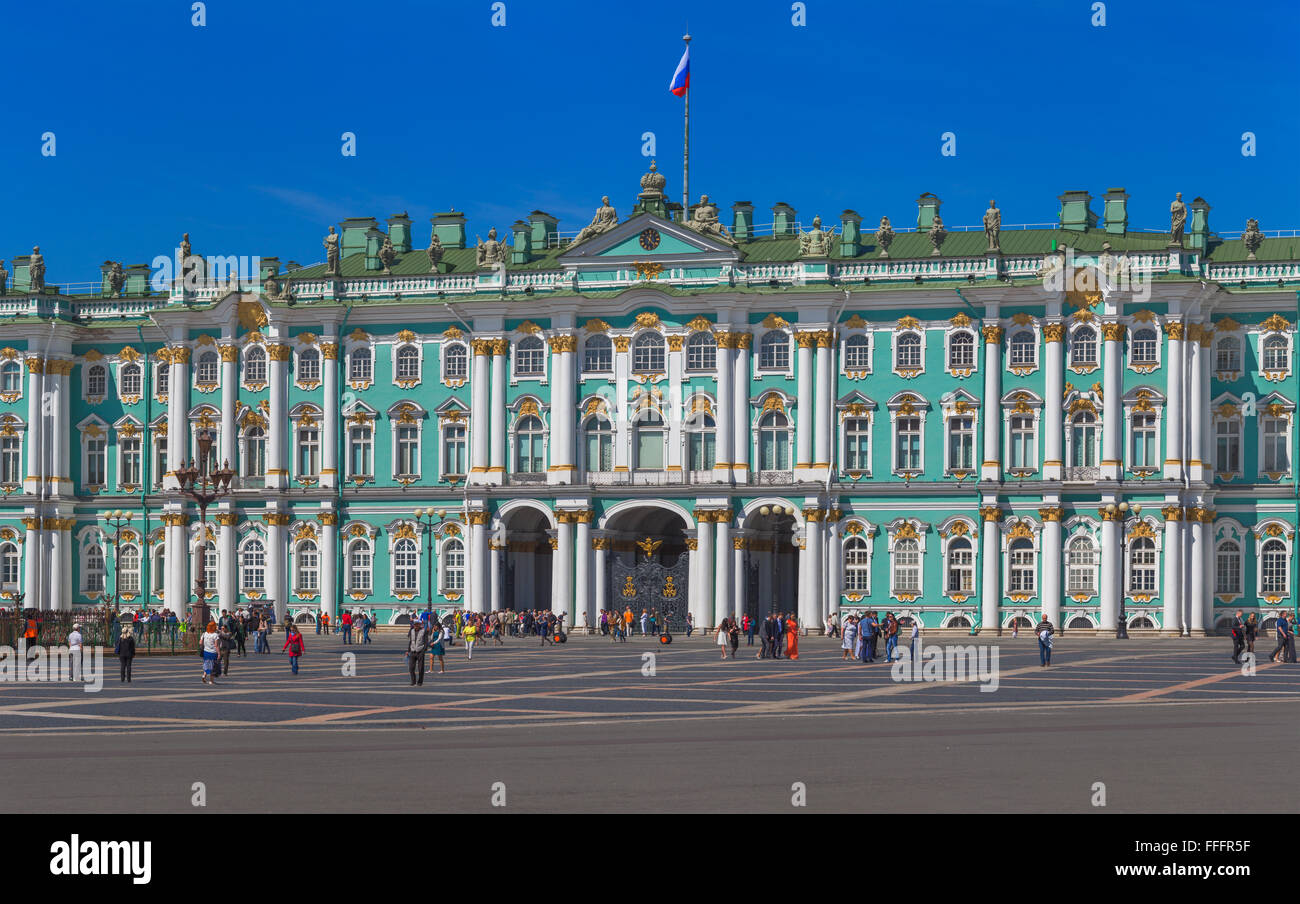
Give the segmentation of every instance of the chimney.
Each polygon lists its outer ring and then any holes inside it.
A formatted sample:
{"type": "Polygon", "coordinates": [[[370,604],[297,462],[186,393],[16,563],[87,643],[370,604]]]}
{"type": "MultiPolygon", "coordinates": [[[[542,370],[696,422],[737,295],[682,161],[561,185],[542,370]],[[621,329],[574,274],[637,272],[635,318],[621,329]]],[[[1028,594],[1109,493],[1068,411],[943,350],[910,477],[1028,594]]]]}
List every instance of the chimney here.
{"type": "Polygon", "coordinates": [[[774,220],[774,227],[773,234],[777,236],[790,236],[795,234],[796,210],[784,202],[777,202],[772,209],[774,220]]]}
{"type": "Polygon", "coordinates": [[[861,249],[861,216],[856,212],[850,209],[845,209],[841,215],[842,231],[840,245],[840,253],[842,257],[856,257],[861,249]]]}
{"type": "Polygon", "coordinates": [[[409,253],[412,249],[411,226],[411,220],[405,211],[390,217],[387,222],[389,229],[388,233],[395,250],[399,254],[409,253]]]}
{"type": "Polygon", "coordinates": [[[273,257],[264,257],[260,258],[260,278],[263,282],[278,276],[280,263],[278,256],[273,257]]]}
{"type": "MultiPolygon", "coordinates": [[[[106,260],[101,265],[101,294],[106,297],[110,296],[112,292],[110,281],[110,274],[113,261],[106,260]]],[[[125,286],[122,293],[125,294],[125,286]]]]}
{"type": "Polygon", "coordinates": [[[1078,190],[1068,190],[1057,198],[1062,203],[1059,216],[1061,230],[1084,231],[1097,225],[1097,215],[1090,210],[1091,195],[1086,191],[1078,190]]]}
{"type": "Polygon", "coordinates": [[[535,210],[528,216],[528,221],[531,226],[531,248],[535,248],[540,251],[554,246],[557,241],[557,235],[558,219],[540,210],[535,210]]]}
{"type": "Polygon", "coordinates": [[[437,214],[432,218],[433,230],[439,239],[443,247],[447,249],[462,249],[466,247],[465,218],[463,214],[454,210],[437,214]]]}
{"type": "Polygon", "coordinates": [[[1198,196],[1191,204],[1191,226],[1189,231],[1190,245],[1204,255],[1208,248],[1209,225],[1208,220],[1211,207],[1203,198],[1198,196]]]}
{"type": "Polygon", "coordinates": [[[941,199],[932,193],[927,192],[919,196],[917,200],[918,208],[917,229],[922,232],[928,232],[932,226],[935,216],[940,215],[941,199]]]}
{"type": "Polygon", "coordinates": [[[351,217],[344,220],[340,225],[340,229],[342,236],[340,242],[340,257],[342,258],[352,254],[365,251],[367,247],[366,237],[368,229],[377,228],[377,220],[373,217],[351,217]]]}
{"type": "Polygon", "coordinates": [[[11,289],[16,294],[30,292],[31,285],[30,274],[30,264],[31,254],[16,256],[12,259],[13,271],[11,289]]]}
{"type": "Polygon", "coordinates": [[[126,280],[122,295],[145,296],[150,294],[151,267],[147,264],[137,264],[125,267],[126,280]]]}
{"type": "Polygon", "coordinates": [[[732,206],[733,216],[732,231],[734,238],[739,242],[747,242],[753,238],[753,203],[746,201],[737,201],[732,206]]]}
{"type": "Polygon", "coordinates": [[[385,235],[376,225],[368,229],[365,233],[365,269],[375,271],[382,269],[382,263],[379,257],[379,253],[385,235]]]}
{"type": "Polygon", "coordinates": [[[536,226],[522,220],[517,220],[512,226],[513,240],[511,252],[511,264],[525,264],[530,260],[533,237],[532,229],[536,226]]]}
{"type": "Polygon", "coordinates": [[[1104,209],[1105,233],[1115,235],[1122,235],[1126,233],[1128,220],[1126,203],[1129,197],[1123,187],[1109,188],[1104,196],[1104,209]]]}

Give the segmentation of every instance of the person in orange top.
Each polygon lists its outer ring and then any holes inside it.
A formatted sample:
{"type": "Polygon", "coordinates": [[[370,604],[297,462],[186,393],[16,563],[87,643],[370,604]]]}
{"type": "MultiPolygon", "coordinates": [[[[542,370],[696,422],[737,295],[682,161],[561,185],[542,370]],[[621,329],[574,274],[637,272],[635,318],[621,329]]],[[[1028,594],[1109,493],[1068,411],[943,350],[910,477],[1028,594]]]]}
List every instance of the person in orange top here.
{"type": "Polygon", "coordinates": [[[786,644],[786,658],[793,660],[798,660],[798,622],[792,614],[786,622],[787,635],[786,644]]]}
{"type": "Polygon", "coordinates": [[[623,619],[625,627],[625,636],[630,638],[632,634],[632,627],[634,619],[634,615],[629,605],[623,613],[623,619]]]}

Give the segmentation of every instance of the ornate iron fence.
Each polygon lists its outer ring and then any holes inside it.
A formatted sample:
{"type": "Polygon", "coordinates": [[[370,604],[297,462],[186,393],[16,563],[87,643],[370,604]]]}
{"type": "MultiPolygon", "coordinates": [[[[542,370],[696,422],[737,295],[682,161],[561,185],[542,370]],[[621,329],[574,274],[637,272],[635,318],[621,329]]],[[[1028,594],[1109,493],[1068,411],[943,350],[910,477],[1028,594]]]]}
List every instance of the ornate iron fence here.
{"type": "Polygon", "coordinates": [[[0,644],[14,648],[27,635],[31,620],[35,622],[36,639],[27,641],[28,645],[52,646],[65,644],[74,624],[78,626],[85,645],[114,648],[124,625],[131,624],[135,636],[137,654],[164,654],[197,652],[198,634],[182,624],[170,625],[164,622],[135,623],[120,614],[98,610],[82,610],[69,612],[29,611],[27,615],[8,613],[0,615],[0,644]]]}

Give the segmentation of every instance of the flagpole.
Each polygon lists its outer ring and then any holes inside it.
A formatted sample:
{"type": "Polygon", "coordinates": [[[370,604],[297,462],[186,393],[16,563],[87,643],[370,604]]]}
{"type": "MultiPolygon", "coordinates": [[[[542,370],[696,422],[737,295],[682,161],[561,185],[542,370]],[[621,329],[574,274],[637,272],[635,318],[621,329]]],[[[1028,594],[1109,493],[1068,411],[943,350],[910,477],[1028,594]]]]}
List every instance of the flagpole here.
{"type": "MultiPolygon", "coordinates": [[[[688,84],[684,93],[685,102],[684,107],[683,180],[683,206],[682,223],[689,222],[689,108],[690,88],[688,84]]],[[[683,38],[688,50],[691,36],[687,33],[683,38]]]]}

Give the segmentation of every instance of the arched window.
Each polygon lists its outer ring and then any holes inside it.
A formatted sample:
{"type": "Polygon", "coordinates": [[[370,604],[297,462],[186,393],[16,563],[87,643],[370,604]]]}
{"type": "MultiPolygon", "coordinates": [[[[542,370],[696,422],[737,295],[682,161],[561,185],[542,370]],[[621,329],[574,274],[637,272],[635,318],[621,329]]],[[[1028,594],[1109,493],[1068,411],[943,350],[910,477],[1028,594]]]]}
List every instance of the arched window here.
{"type": "Polygon", "coordinates": [[[759,466],[760,471],[784,471],[790,469],[790,426],[788,417],[782,412],[770,411],[759,420],[758,438],[759,466]]]}
{"type": "Polygon", "coordinates": [[[716,463],[716,426],[714,418],[700,411],[687,425],[687,457],[689,470],[698,471],[712,470],[716,463]]]}
{"type": "Polygon", "coordinates": [[[199,355],[196,364],[195,374],[196,382],[200,385],[215,385],[219,378],[219,361],[218,354],[214,351],[208,350],[199,355]]]}
{"type": "Polygon", "coordinates": [[[1226,540],[1220,543],[1216,551],[1215,595],[1236,596],[1242,593],[1242,565],[1240,547],[1234,540],[1226,540]]]}
{"type": "Polygon", "coordinates": [[[947,590],[949,594],[969,595],[974,592],[974,555],[971,540],[959,536],[948,544],[948,563],[947,590]]]}
{"type": "Polygon", "coordinates": [[[86,548],[83,587],[85,594],[95,594],[102,593],[105,588],[105,561],[103,549],[97,543],[86,548]]]}
{"type": "Polygon", "coordinates": [[[758,366],[760,370],[788,370],[790,365],[790,339],[788,334],[781,330],[770,330],[761,337],[759,349],[759,359],[758,366]]]}
{"type": "Polygon", "coordinates": [[[544,374],[544,344],[541,338],[534,336],[528,336],[517,343],[515,347],[515,376],[540,376],[544,374]]]}
{"type": "Polygon", "coordinates": [[[307,592],[317,591],[319,587],[319,551],[315,542],[311,540],[304,540],[297,548],[295,567],[295,590],[307,592]]]}
{"type": "Polygon", "coordinates": [[[314,383],[321,381],[321,361],[320,354],[315,348],[310,348],[298,353],[298,382],[314,383]]]}
{"type": "Polygon", "coordinates": [[[348,592],[369,593],[372,588],[372,549],[368,540],[358,539],[350,545],[348,555],[347,582],[348,592]]]}
{"type": "Polygon", "coordinates": [[[1036,365],[1037,345],[1036,337],[1032,330],[1024,329],[1012,334],[1009,345],[1010,366],[1032,367],[1036,365]]]}
{"type": "Polygon", "coordinates": [[[645,409],[634,423],[633,449],[635,456],[634,467],[639,470],[662,470],[664,465],[664,446],[665,426],[662,416],[655,409],[645,409]]]}
{"type": "Polygon", "coordinates": [[[135,364],[128,364],[121,369],[121,396],[137,396],[141,394],[142,379],[140,366],[135,364]]]}
{"type": "Polygon", "coordinates": [[[632,345],[632,369],[634,373],[642,374],[651,373],[663,373],[665,369],[665,343],[663,338],[656,333],[645,332],[636,337],[632,345]]]}
{"type": "Polygon", "coordinates": [[[461,540],[451,539],[443,546],[443,585],[441,589],[443,593],[458,593],[463,592],[465,585],[465,551],[461,540]]]}
{"type": "Polygon", "coordinates": [[[698,331],[690,335],[686,345],[686,369],[693,371],[716,370],[717,348],[716,337],[711,332],[703,331],[698,331]]]}
{"type": "Polygon", "coordinates": [[[418,350],[414,346],[406,345],[397,350],[395,371],[397,380],[420,380],[420,363],[418,350]]]}
{"type": "Polygon", "coordinates": [[[11,592],[17,589],[19,578],[19,554],[17,545],[10,542],[0,543],[0,588],[11,592]]]}
{"type": "Polygon", "coordinates": [[[1088,411],[1080,411],[1072,416],[1070,424],[1071,434],[1071,467],[1095,467],[1097,462],[1096,453],[1097,420],[1095,415],[1088,411]]]}
{"type": "Polygon", "coordinates": [[[848,370],[870,370],[870,345],[868,337],[862,334],[857,334],[848,338],[845,344],[844,357],[844,367],[848,370]]]}
{"type": "Polygon", "coordinates": [[[1156,551],[1154,541],[1148,538],[1139,538],[1130,542],[1129,549],[1130,570],[1129,593],[1152,594],[1156,593],[1156,551]]]}
{"type": "Polygon", "coordinates": [[[248,477],[264,477],[266,472],[266,437],[265,430],[259,426],[251,426],[244,433],[244,453],[241,464],[243,476],[248,477]]]}
{"type": "Polygon", "coordinates": [[[393,565],[392,588],[393,592],[413,592],[418,591],[418,562],[419,554],[418,547],[414,540],[408,539],[401,539],[395,544],[392,561],[393,565]]]}
{"type": "Polygon", "coordinates": [[[131,543],[121,547],[117,560],[117,586],[120,593],[127,593],[138,594],[140,590],[140,547],[131,543]]]}
{"type": "Polygon", "coordinates": [[[870,471],[870,419],[866,417],[851,417],[844,420],[842,429],[845,437],[845,449],[844,470],[849,471],[870,471]]]}
{"type": "Polygon", "coordinates": [[[244,382],[256,384],[265,383],[267,379],[266,352],[261,346],[254,345],[246,349],[244,359],[244,382]]]}
{"type": "Polygon", "coordinates": [[[844,592],[867,594],[870,589],[869,556],[869,547],[867,541],[861,536],[853,535],[844,544],[844,592]]]}
{"type": "Polygon", "coordinates": [[[243,590],[262,592],[265,588],[265,549],[261,541],[256,539],[251,539],[245,543],[242,551],[241,586],[243,590]]]}
{"type": "Polygon", "coordinates": [[[960,331],[951,335],[949,342],[949,369],[970,368],[974,367],[975,357],[974,349],[975,343],[973,334],[966,331],[960,331]]]}
{"type": "Polygon", "coordinates": [[[905,369],[918,370],[922,367],[921,336],[913,332],[908,332],[899,336],[896,343],[895,352],[895,369],[901,370],[905,369]]]}
{"type": "Polygon", "coordinates": [[[921,589],[921,557],[919,541],[909,538],[896,541],[893,551],[894,594],[919,594],[921,589]]]}
{"type": "Polygon", "coordinates": [[[1080,367],[1092,367],[1098,365],[1098,352],[1097,333],[1090,327],[1085,326],[1077,329],[1070,336],[1070,360],[1071,366],[1080,367]]]}
{"type": "Polygon", "coordinates": [[[1287,341],[1285,337],[1273,335],[1263,341],[1263,369],[1267,371],[1289,371],[1287,349],[1287,341]]]}
{"type": "Polygon", "coordinates": [[[1089,537],[1079,536],[1069,542],[1067,557],[1067,593],[1094,596],[1097,584],[1096,577],[1097,559],[1095,546],[1089,537]]]}
{"type": "Polygon", "coordinates": [[[371,382],[373,374],[373,360],[371,350],[367,347],[353,349],[349,356],[349,381],[354,382],[371,382]]]}
{"type": "Polygon", "coordinates": [[[601,415],[597,414],[586,420],[583,427],[584,437],[584,467],[589,472],[604,472],[613,470],[613,430],[611,422],[601,415]]]}
{"type": "Polygon", "coordinates": [[[1156,332],[1152,329],[1144,328],[1135,331],[1132,335],[1131,342],[1131,363],[1141,365],[1155,365],[1157,361],[1158,342],[1156,332]]]}
{"type": "MultiPolygon", "coordinates": [[[[21,375],[21,367],[17,362],[9,361],[0,366],[0,391],[7,393],[20,393],[22,388],[21,375]]],[[[100,369],[102,387],[102,366],[100,369]]]]}
{"type": "Polygon", "coordinates": [[[443,354],[443,378],[447,380],[460,379],[468,379],[468,354],[466,346],[461,343],[453,343],[444,347],[443,354]]]}
{"type": "Polygon", "coordinates": [[[1027,538],[1020,538],[1009,544],[1009,593],[1034,594],[1036,585],[1035,551],[1032,541],[1027,538]]]}
{"type": "Polygon", "coordinates": [[[516,428],[516,473],[544,473],[546,469],[544,455],[544,428],[540,417],[529,415],[518,420],[516,428]]]}
{"type": "Polygon", "coordinates": [[[96,364],[90,367],[87,373],[87,394],[91,396],[102,396],[106,394],[106,371],[105,366],[96,364]]]}
{"type": "Polygon", "coordinates": [[[1241,345],[1238,337],[1228,336],[1218,340],[1215,347],[1215,371],[1222,373],[1240,373],[1242,369],[1241,364],[1241,345]]]}
{"type": "Polygon", "coordinates": [[[1272,538],[1263,544],[1260,561],[1261,593],[1271,596],[1285,596],[1289,591],[1288,560],[1285,543],[1280,539],[1272,538]]]}
{"type": "Polygon", "coordinates": [[[613,371],[613,348],[611,339],[607,336],[602,334],[597,334],[588,337],[584,344],[584,371],[591,373],[608,373],[613,371]]]}

